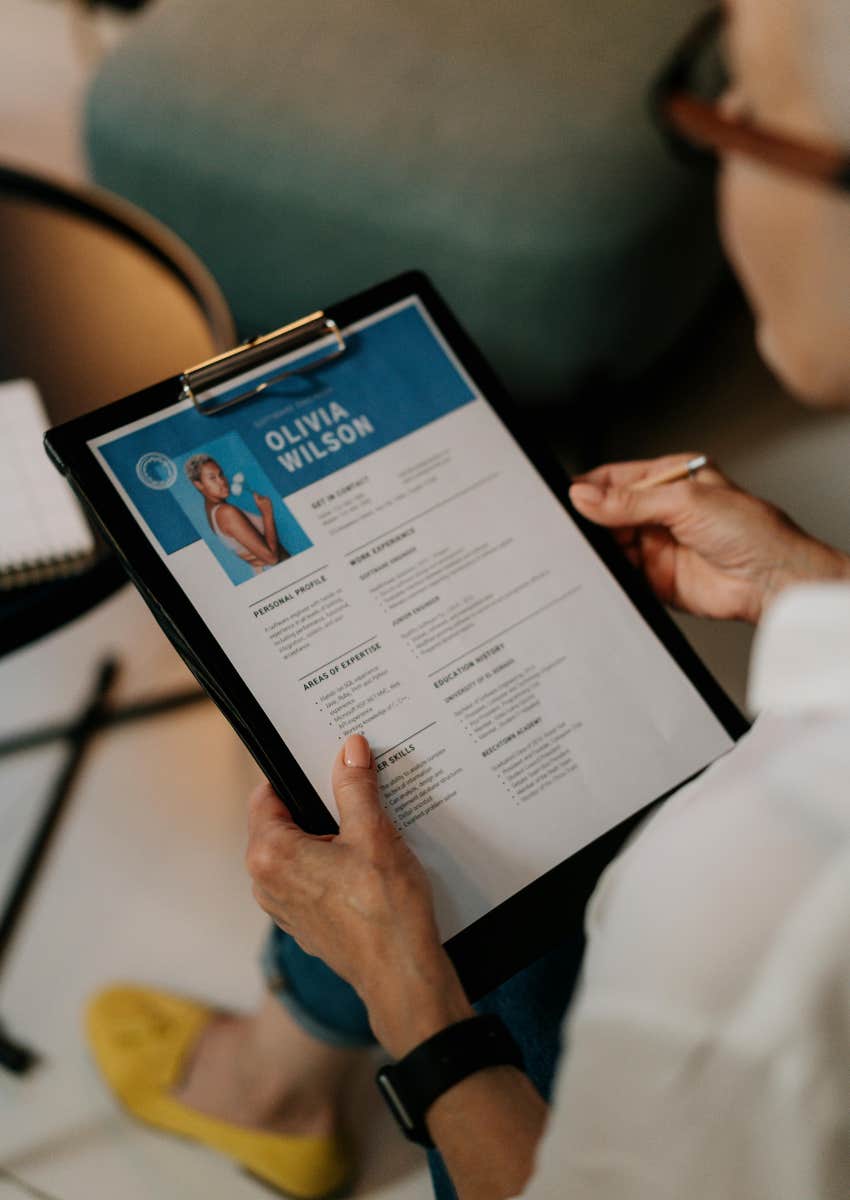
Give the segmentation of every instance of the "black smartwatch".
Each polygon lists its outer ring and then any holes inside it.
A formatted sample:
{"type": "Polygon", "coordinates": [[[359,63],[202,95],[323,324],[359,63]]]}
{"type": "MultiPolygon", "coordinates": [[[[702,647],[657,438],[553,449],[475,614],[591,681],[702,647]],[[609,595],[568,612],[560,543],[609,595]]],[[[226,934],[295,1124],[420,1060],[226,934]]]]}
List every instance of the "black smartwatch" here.
{"type": "Polygon", "coordinates": [[[426,1124],[427,1113],[439,1096],[473,1073],[489,1067],[507,1065],[522,1070],[524,1065],[520,1049],[499,1017],[488,1014],[465,1019],[444,1029],[417,1047],[397,1063],[384,1066],[377,1072],[376,1081],[390,1109],[405,1136],[412,1141],[429,1148],[434,1146],[426,1124]]]}

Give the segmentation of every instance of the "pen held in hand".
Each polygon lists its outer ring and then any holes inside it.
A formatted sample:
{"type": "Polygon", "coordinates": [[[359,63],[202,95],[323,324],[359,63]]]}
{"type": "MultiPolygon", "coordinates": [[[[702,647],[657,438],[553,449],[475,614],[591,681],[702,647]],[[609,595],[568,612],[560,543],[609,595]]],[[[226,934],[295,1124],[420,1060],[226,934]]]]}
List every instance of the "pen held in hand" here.
{"type": "Polygon", "coordinates": [[[652,487],[672,482],[689,477],[693,478],[700,469],[708,465],[708,456],[703,454],[695,457],[677,467],[671,468],[664,472],[644,479],[633,485],[632,490],[646,490],[652,487]]]}

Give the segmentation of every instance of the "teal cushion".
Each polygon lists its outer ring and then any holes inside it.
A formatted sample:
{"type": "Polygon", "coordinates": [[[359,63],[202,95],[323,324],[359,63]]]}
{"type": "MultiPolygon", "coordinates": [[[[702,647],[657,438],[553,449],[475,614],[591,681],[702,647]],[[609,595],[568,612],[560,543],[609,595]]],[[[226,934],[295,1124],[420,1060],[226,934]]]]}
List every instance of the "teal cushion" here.
{"type": "Polygon", "coordinates": [[[554,399],[594,374],[634,374],[669,345],[702,302],[718,271],[710,184],[671,160],[647,117],[645,95],[649,78],[702,0],[527,0],[522,4],[477,0],[395,0],[390,4],[301,0],[162,0],[142,15],[130,37],[105,61],[88,96],[86,137],[94,178],[163,219],[195,249],[217,277],[245,334],[266,330],[411,266],[426,269],[516,394],[529,399],[554,399]]]}

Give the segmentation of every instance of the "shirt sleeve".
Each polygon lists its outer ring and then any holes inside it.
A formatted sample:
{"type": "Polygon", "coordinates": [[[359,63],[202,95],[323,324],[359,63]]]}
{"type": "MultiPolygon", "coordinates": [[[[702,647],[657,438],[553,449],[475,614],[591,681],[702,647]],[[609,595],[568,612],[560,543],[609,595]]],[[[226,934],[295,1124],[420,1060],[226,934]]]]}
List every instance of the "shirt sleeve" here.
{"type": "Polygon", "coordinates": [[[850,872],[846,812],[828,836],[811,771],[795,773],[776,756],[788,730],[780,725],[768,730],[660,812],[603,879],[588,916],[589,944],[581,990],[564,1032],[564,1049],[548,1125],[523,1200],[800,1200],[846,1200],[850,1169],[850,1078],[837,1064],[850,1061],[850,872]],[[773,745],[778,769],[769,778],[757,769],[773,745]]]}

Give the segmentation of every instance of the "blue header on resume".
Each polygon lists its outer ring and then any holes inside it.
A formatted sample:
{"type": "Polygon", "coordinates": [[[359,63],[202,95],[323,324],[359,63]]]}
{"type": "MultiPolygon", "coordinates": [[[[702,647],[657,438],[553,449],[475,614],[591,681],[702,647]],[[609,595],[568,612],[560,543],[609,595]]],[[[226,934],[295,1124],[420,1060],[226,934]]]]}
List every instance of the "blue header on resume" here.
{"type": "Polygon", "coordinates": [[[270,386],[261,396],[211,417],[188,408],[100,446],[100,451],[167,554],[198,541],[198,524],[191,509],[191,485],[185,475],[186,463],[196,455],[221,456],[221,439],[228,437],[228,462],[219,464],[234,484],[229,500],[251,513],[254,493],[270,487],[279,501],[474,400],[474,393],[445,351],[415,302],[347,337],[343,355],[304,374],[296,374],[270,386]],[[238,483],[244,479],[244,500],[238,483]]]}

